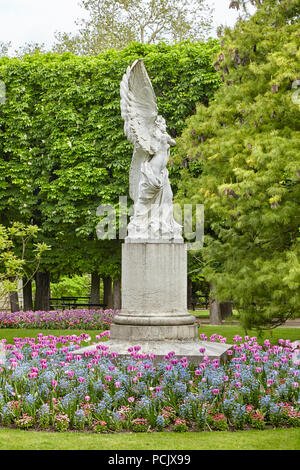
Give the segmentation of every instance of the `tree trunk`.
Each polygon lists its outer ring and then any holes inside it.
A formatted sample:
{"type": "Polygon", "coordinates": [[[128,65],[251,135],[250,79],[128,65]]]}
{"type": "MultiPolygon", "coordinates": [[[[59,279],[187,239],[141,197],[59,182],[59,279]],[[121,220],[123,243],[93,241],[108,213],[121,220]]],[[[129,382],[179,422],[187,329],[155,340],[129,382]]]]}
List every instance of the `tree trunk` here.
{"type": "Polygon", "coordinates": [[[93,304],[99,304],[100,302],[100,275],[96,272],[92,272],[91,277],[91,288],[90,303],[93,304]]]}
{"type": "Polygon", "coordinates": [[[188,277],[187,282],[187,304],[188,310],[193,310],[192,300],[192,282],[188,277]]]}
{"type": "Polygon", "coordinates": [[[108,308],[113,308],[113,304],[112,285],[112,279],[109,277],[105,277],[103,278],[104,292],[104,303],[107,309],[108,308]]]}
{"type": "Polygon", "coordinates": [[[37,272],[35,276],[36,286],[35,299],[34,306],[34,310],[37,311],[41,310],[46,311],[50,310],[50,272],[37,272]]]}
{"type": "Polygon", "coordinates": [[[220,304],[221,316],[222,320],[226,319],[227,318],[232,318],[232,302],[230,301],[226,301],[228,302],[221,302],[220,304]]]}
{"type": "MultiPolygon", "coordinates": [[[[16,291],[11,291],[8,296],[9,298],[10,308],[11,312],[14,312],[19,311],[19,303],[18,292],[16,291]]],[[[16,282],[16,279],[14,278],[9,278],[10,282],[16,282]]]]}
{"type": "Polygon", "coordinates": [[[220,304],[217,299],[215,293],[215,287],[214,283],[210,283],[210,322],[211,324],[215,324],[217,325],[222,324],[222,320],[220,304]]]}
{"type": "MultiPolygon", "coordinates": [[[[20,310],[19,306],[19,302],[18,293],[17,291],[12,291],[8,293],[10,294],[9,295],[10,305],[11,312],[16,312],[20,310]]],[[[10,281],[13,282],[16,280],[13,278],[11,278],[10,281]]]]}
{"type": "Polygon", "coordinates": [[[113,284],[113,306],[114,310],[120,310],[121,308],[121,280],[119,279],[117,280],[115,280],[113,284]]]}
{"type": "Polygon", "coordinates": [[[32,289],[32,281],[30,280],[26,280],[24,277],[23,280],[23,309],[24,311],[28,311],[33,310],[33,306],[32,289]]]}

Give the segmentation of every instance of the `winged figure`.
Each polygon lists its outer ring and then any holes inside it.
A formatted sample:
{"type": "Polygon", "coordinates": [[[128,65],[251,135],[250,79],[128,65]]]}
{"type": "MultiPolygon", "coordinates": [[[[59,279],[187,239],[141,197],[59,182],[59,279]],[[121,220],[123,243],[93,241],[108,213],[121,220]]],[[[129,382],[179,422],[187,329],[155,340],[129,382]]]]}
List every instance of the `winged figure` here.
{"type": "Polygon", "coordinates": [[[170,146],[177,144],[167,132],[165,119],[158,114],[157,100],[142,58],[134,62],[132,66],[128,67],[120,85],[121,105],[121,114],[124,121],[124,132],[128,139],[134,146],[134,150],[130,170],[129,180],[130,186],[130,196],[134,202],[134,213],[128,226],[128,238],[133,240],[140,239],[182,239],[181,233],[182,227],[173,219],[173,195],[169,181],[167,166],[170,154],[170,146]]]}

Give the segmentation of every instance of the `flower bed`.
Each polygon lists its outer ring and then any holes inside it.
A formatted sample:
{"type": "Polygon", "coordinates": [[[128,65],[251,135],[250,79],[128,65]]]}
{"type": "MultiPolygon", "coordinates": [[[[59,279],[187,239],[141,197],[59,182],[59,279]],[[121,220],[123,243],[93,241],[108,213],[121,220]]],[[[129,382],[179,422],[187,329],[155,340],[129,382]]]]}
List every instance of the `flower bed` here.
{"type": "MultiPolygon", "coordinates": [[[[129,431],[140,432],[170,430],[181,432],[193,430],[263,429],[267,426],[300,426],[299,391],[299,361],[295,361],[293,345],[289,341],[279,340],[279,344],[273,347],[267,339],[261,347],[254,338],[235,336],[233,347],[228,351],[229,359],[224,365],[205,356],[197,368],[185,358],[177,359],[171,351],[161,363],[155,363],[153,355],[141,355],[139,346],[133,346],[130,351],[131,355],[128,359],[118,358],[118,352],[110,351],[106,343],[99,343],[96,351],[87,353],[83,356],[75,354],[81,343],[89,339],[88,335],[55,336],[39,334],[37,338],[15,338],[13,346],[2,341],[5,350],[2,354],[3,363],[0,367],[0,422],[2,426],[10,426],[22,428],[51,429],[58,431],[73,430],[85,430],[99,433],[129,431]]],[[[211,341],[225,341],[221,336],[213,335],[211,341]]],[[[110,334],[106,332],[101,334],[97,339],[110,334]]]]}
{"type": "Polygon", "coordinates": [[[52,329],[78,329],[101,330],[109,328],[113,319],[114,315],[118,312],[111,309],[107,310],[79,309],[72,309],[70,310],[36,311],[16,312],[12,313],[0,312],[0,328],[23,328],[52,329]]]}

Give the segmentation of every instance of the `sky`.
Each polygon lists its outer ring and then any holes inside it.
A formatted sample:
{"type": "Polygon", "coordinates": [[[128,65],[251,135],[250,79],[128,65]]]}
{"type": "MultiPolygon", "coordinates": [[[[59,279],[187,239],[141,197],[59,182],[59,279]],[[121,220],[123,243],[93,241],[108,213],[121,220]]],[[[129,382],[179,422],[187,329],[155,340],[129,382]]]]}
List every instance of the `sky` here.
{"type": "MultiPolygon", "coordinates": [[[[80,18],[86,17],[86,12],[79,6],[79,0],[0,0],[0,41],[8,42],[12,42],[12,49],[15,50],[22,46],[27,42],[31,42],[44,43],[49,49],[54,41],[55,32],[75,32],[77,28],[74,21],[80,18]]],[[[232,26],[235,22],[238,16],[236,10],[228,9],[229,0],[206,0],[209,5],[215,7],[215,11],[214,22],[215,28],[221,24],[232,26]]]]}

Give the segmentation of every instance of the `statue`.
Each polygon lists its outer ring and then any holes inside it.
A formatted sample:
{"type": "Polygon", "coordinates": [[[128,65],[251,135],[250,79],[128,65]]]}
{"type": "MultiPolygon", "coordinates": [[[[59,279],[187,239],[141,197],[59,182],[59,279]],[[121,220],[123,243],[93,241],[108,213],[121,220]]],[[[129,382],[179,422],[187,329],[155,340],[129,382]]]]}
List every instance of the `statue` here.
{"type": "Polygon", "coordinates": [[[170,156],[170,146],[175,146],[175,142],[167,132],[165,119],[159,115],[156,98],[153,88],[142,59],[134,61],[132,66],[127,69],[120,86],[121,102],[121,113],[124,120],[124,132],[130,142],[134,144],[134,149],[130,171],[130,196],[134,202],[134,213],[128,226],[128,237],[129,241],[148,240],[182,240],[182,227],[173,218],[173,195],[169,180],[169,174],[166,167],[170,156]]]}

